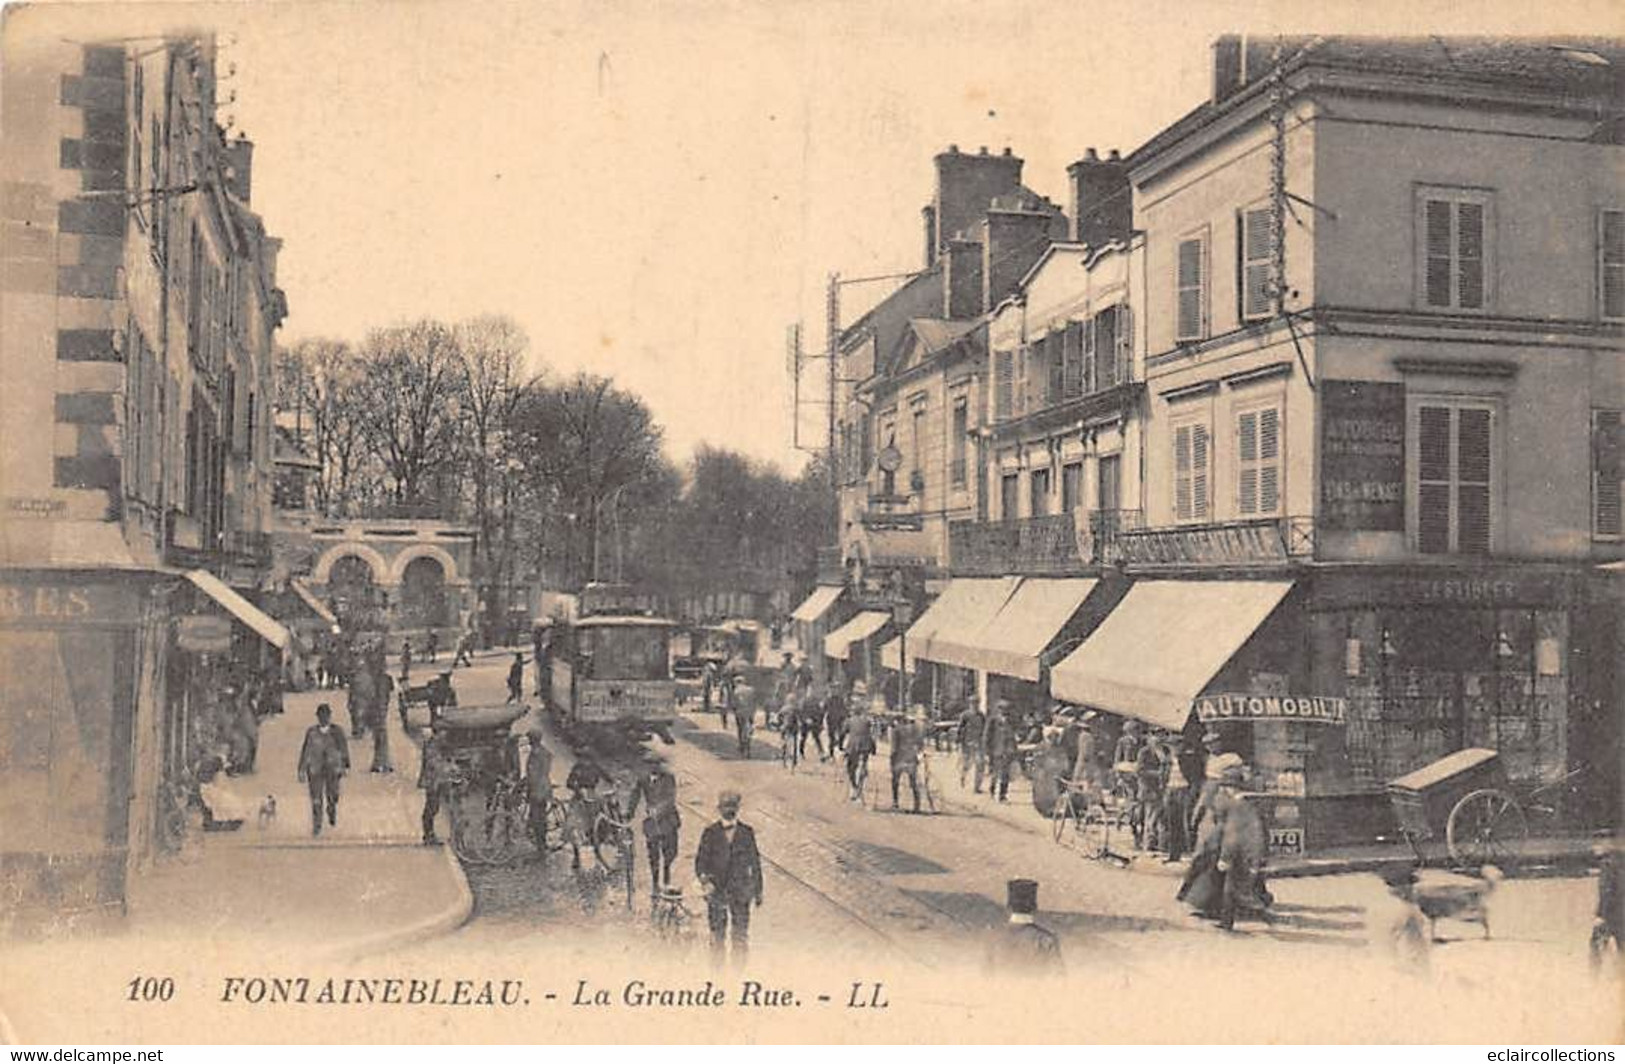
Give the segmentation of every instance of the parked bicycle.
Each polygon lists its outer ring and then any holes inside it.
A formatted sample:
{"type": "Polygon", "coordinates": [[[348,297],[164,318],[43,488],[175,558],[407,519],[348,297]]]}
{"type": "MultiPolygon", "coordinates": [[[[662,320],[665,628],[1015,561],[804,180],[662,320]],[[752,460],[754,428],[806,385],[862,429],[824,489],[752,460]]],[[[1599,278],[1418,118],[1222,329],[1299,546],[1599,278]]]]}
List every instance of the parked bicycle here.
{"type": "Polygon", "coordinates": [[[656,892],[651,898],[650,922],[655,937],[669,948],[684,952],[691,944],[695,927],[694,913],[687,907],[681,887],[669,886],[656,892]]]}

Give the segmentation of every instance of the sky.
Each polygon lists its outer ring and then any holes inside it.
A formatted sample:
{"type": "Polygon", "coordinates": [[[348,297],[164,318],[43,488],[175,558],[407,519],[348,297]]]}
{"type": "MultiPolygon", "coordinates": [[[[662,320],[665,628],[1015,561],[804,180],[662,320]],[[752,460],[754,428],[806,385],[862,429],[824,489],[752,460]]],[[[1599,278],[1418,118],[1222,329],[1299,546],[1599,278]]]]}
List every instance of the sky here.
{"type": "MultiPolygon", "coordinates": [[[[1021,155],[1026,185],[1065,203],[1065,166],[1091,147],[1129,151],[1201,101],[1208,88],[1209,42],[1221,32],[1625,32],[1612,4],[1365,0],[1362,4],[1140,0],[625,2],[307,1],[229,5],[133,5],[144,25],[213,27],[221,36],[225,117],[255,142],[253,205],[284,244],[278,277],[291,305],[281,340],[320,336],[358,340],[371,328],[425,316],[452,320],[480,313],[510,314],[531,336],[533,369],[559,377],[582,369],[609,375],[649,403],[678,462],[703,441],[797,468],[785,332],[799,319],[808,348],[824,345],[824,281],[832,270],[851,278],[921,267],[921,207],[932,196],[933,156],[951,144],[1021,155]]],[[[888,288],[878,285],[843,288],[842,322],[849,323],[888,288]]],[[[800,408],[801,443],[822,440],[822,408],[800,408]]],[[[816,399],[822,368],[814,362],[803,381],[803,400],[816,399]]]]}

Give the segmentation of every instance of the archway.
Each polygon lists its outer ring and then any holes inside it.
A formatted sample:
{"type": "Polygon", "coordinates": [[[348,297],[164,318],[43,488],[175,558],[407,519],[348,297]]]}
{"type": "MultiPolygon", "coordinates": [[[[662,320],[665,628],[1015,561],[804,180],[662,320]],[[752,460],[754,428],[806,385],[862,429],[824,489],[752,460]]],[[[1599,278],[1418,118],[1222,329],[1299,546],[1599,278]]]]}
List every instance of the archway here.
{"type": "Polygon", "coordinates": [[[380,589],[377,585],[373,566],[363,557],[348,553],[334,560],[327,571],[327,596],[334,610],[342,618],[358,619],[380,605],[380,589]]]}
{"type": "Polygon", "coordinates": [[[446,587],[446,571],[438,559],[427,554],[412,559],[405,567],[402,574],[397,622],[398,627],[406,629],[445,627],[452,624],[446,587]]]}

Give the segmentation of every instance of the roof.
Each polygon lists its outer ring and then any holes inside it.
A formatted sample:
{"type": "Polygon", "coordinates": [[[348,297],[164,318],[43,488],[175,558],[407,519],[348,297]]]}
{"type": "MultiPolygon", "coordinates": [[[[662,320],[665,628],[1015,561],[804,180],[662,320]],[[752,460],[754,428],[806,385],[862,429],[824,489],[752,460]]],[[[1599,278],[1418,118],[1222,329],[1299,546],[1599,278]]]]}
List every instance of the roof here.
{"type": "MultiPolygon", "coordinates": [[[[1359,73],[1423,76],[1454,84],[1546,91],[1572,103],[1582,99],[1625,100],[1625,40],[1606,38],[1526,38],[1454,37],[1394,38],[1339,36],[1313,38],[1298,36],[1280,38],[1288,72],[1309,67],[1340,69],[1359,73]]],[[[1126,159],[1130,167],[1140,165],[1264,89],[1276,38],[1248,42],[1249,76],[1247,82],[1219,101],[1208,99],[1153,136],[1126,159]]]]}
{"type": "Polygon", "coordinates": [[[577,619],[573,623],[576,628],[595,627],[675,627],[677,623],[669,619],[653,617],[628,615],[588,615],[577,619]]]}
{"type": "Polygon", "coordinates": [[[873,330],[877,339],[877,351],[889,350],[915,312],[913,307],[938,305],[941,301],[940,285],[943,267],[940,259],[930,267],[913,276],[840,332],[843,347],[847,339],[868,330],[873,330]]]}
{"type": "Polygon", "coordinates": [[[948,320],[925,318],[910,319],[909,326],[918,337],[928,356],[945,350],[958,340],[975,329],[977,320],[948,320]]]}

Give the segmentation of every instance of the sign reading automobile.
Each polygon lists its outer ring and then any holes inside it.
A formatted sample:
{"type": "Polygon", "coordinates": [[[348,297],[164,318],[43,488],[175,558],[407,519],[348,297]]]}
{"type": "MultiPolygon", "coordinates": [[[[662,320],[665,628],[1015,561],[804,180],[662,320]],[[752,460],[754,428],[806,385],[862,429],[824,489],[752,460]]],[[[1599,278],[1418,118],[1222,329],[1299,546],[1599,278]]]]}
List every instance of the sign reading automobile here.
{"type": "Polygon", "coordinates": [[[1195,699],[1194,708],[1203,724],[1227,721],[1274,721],[1279,720],[1336,725],[1345,725],[1347,720],[1347,700],[1340,697],[1310,696],[1267,696],[1244,694],[1214,694],[1195,699]]]}

